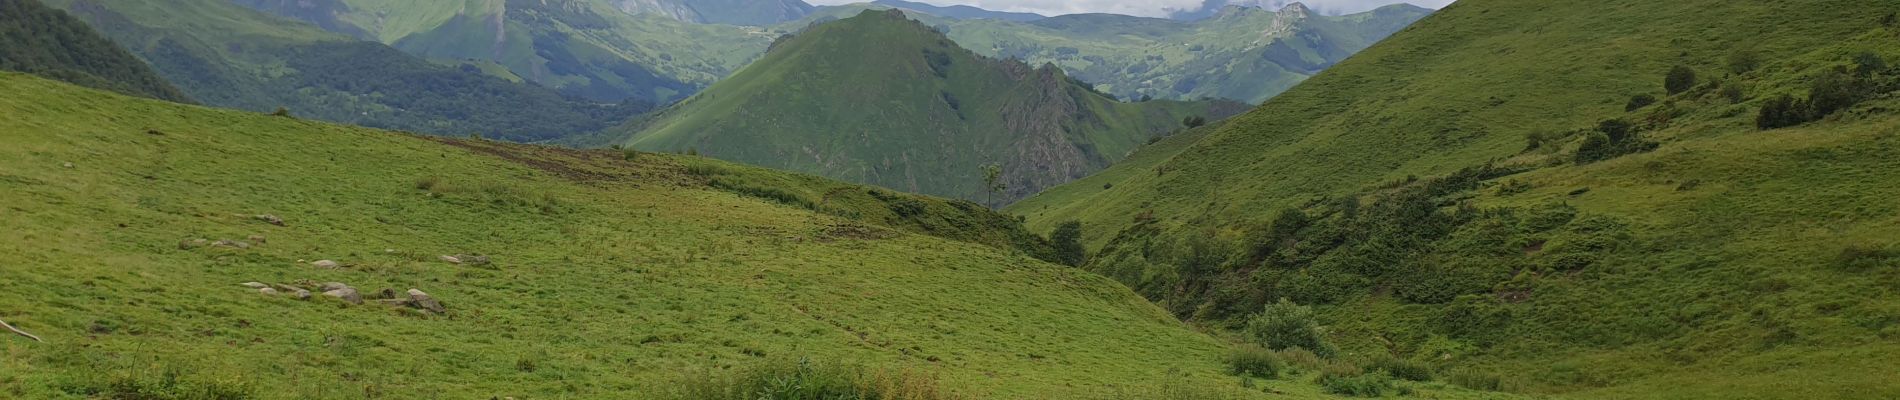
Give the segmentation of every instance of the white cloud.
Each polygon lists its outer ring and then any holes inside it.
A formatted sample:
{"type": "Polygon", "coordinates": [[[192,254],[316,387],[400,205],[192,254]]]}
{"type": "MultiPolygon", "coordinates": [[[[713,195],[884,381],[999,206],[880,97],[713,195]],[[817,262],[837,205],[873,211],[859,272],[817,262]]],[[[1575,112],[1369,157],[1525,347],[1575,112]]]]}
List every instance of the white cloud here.
{"type": "MultiPolygon", "coordinates": [[[[1176,10],[1197,10],[1208,0],[912,0],[939,5],[969,5],[997,11],[1032,12],[1047,15],[1057,15],[1081,13],[1110,13],[1154,17],[1164,17],[1176,10]]],[[[1332,14],[1361,12],[1386,5],[1403,2],[1435,9],[1449,4],[1454,0],[1303,0],[1306,5],[1322,13],[1332,14]]],[[[1237,4],[1256,4],[1275,9],[1292,0],[1212,0],[1218,2],[1229,2],[1237,4]]],[[[806,0],[813,4],[830,5],[866,2],[870,0],[806,0]]]]}

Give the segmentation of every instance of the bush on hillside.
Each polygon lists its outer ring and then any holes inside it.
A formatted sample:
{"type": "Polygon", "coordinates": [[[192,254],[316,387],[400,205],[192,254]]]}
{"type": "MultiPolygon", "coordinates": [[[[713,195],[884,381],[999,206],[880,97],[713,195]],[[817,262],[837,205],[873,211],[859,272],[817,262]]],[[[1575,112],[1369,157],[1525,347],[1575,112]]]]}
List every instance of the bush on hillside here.
{"type": "Polygon", "coordinates": [[[1207,121],[1205,117],[1199,116],[1191,116],[1184,118],[1183,125],[1190,129],[1200,127],[1206,125],[1207,121]]]}
{"type": "Polygon", "coordinates": [[[1087,256],[1085,247],[1081,244],[1082,230],[1081,221],[1069,221],[1061,224],[1051,233],[1050,240],[1056,251],[1058,259],[1065,264],[1073,266],[1081,266],[1086,262],[1087,256]]]}
{"type": "Polygon", "coordinates": [[[1760,67],[1763,62],[1762,56],[1757,52],[1753,50],[1739,50],[1730,54],[1727,59],[1727,66],[1730,72],[1734,74],[1739,75],[1754,71],[1760,67]]]}
{"type": "Polygon", "coordinates": [[[1332,358],[1336,350],[1325,340],[1323,328],[1319,324],[1315,314],[1311,307],[1296,304],[1289,300],[1283,299],[1278,302],[1266,306],[1263,311],[1249,318],[1245,330],[1246,334],[1257,343],[1273,350],[1283,350],[1296,347],[1306,349],[1322,357],[1332,358]]]}
{"type": "Polygon", "coordinates": [[[1722,98],[1726,99],[1732,104],[1739,104],[1746,100],[1745,90],[1741,87],[1742,83],[1730,81],[1724,84],[1720,90],[1719,94],[1722,98]]]}
{"type": "Polygon", "coordinates": [[[1855,66],[1854,71],[1857,76],[1863,78],[1867,78],[1877,74],[1887,69],[1887,64],[1883,58],[1877,54],[1872,52],[1860,52],[1854,57],[1853,62],[1855,66]]]}
{"type": "Polygon", "coordinates": [[[1683,65],[1679,65],[1672,68],[1668,73],[1665,78],[1664,86],[1668,93],[1672,95],[1681,93],[1689,90],[1693,88],[1697,82],[1696,72],[1691,68],[1683,65]]]}
{"type": "Polygon", "coordinates": [[[1382,371],[1395,378],[1411,381],[1423,382],[1432,380],[1434,373],[1432,367],[1426,363],[1389,356],[1376,358],[1370,365],[1371,369],[1382,371]]]}
{"type": "Polygon", "coordinates": [[[1586,137],[1579,147],[1575,159],[1578,164],[1586,164],[1609,159],[1628,154],[1649,151],[1658,147],[1657,143],[1643,140],[1640,136],[1640,131],[1632,124],[1623,120],[1607,120],[1601,122],[1594,133],[1586,137]]]}
{"type": "Polygon", "coordinates": [[[1326,372],[1321,375],[1317,381],[1325,392],[1332,394],[1357,397],[1383,397],[1387,392],[1396,391],[1391,378],[1382,373],[1362,373],[1354,375],[1326,372]]]}
{"type": "Polygon", "coordinates": [[[1309,350],[1298,347],[1294,347],[1275,352],[1277,355],[1287,366],[1296,367],[1307,370],[1320,370],[1326,367],[1329,363],[1324,358],[1309,350]]]}
{"type": "Polygon", "coordinates": [[[1786,94],[1782,94],[1764,102],[1757,113],[1756,124],[1759,129],[1768,130],[1796,126],[1806,122],[1806,103],[1786,94]]]}
{"type": "Polygon", "coordinates": [[[1225,360],[1230,373],[1238,376],[1268,379],[1277,379],[1285,365],[1276,353],[1258,345],[1246,344],[1230,350],[1225,360]]]}
{"type": "Polygon", "coordinates": [[[1655,103],[1657,100],[1654,96],[1647,94],[1639,94],[1632,97],[1626,104],[1626,111],[1634,111],[1655,103]]]}
{"type": "Polygon", "coordinates": [[[1860,101],[1864,93],[1863,88],[1866,83],[1852,77],[1843,71],[1837,69],[1824,73],[1817,77],[1810,87],[1808,104],[1810,109],[1807,121],[1819,120],[1839,111],[1847,109],[1860,101]]]}

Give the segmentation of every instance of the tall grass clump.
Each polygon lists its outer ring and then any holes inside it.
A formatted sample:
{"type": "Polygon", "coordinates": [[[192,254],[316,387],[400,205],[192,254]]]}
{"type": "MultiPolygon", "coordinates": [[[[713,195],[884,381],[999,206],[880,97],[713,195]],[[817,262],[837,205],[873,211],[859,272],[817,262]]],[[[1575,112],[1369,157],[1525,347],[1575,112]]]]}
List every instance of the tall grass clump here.
{"type": "Polygon", "coordinates": [[[1284,367],[1284,363],[1276,353],[1258,345],[1246,344],[1230,350],[1225,360],[1230,373],[1238,376],[1268,379],[1277,379],[1284,367]]]}
{"type": "Polygon", "coordinates": [[[1433,379],[1434,373],[1432,367],[1427,363],[1388,356],[1375,358],[1370,364],[1371,369],[1382,371],[1395,378],[1411,381],[1429,381],[1433,379]]]}
{"type": "Polygon", "coordinates": [[[672,386],[672,390],[659,398],[677,400],[948,400],[966,398],[948,390],[933,376],[902,370],[880,370],[848,365],[818,365],[807,358],[794,361],[780,360],[725,372],[689,377],[672,386]]]}

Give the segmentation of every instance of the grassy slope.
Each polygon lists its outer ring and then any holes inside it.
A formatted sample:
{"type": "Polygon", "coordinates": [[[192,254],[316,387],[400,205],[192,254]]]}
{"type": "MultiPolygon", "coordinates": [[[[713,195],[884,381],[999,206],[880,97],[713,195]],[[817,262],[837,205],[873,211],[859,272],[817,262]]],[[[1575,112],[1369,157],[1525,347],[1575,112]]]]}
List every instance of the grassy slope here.
{"type": "Polygon", "coordinates": [[[266,11],[327,26],[339,32],[364,36],[424,57],[450,59],[479,59],[503,64],[516,74],[546,86],[605,100],[632,97],[655,101],[673,100],[712,83],[760,55],[774,36],[758,28],[685,22],[654,14],[629,14],[615,9],[609,1],[571,0],[508,3],[490,0],[431,2],[376,0],[324,0],[323,6],[342,10],[339,16],[323,7],[304,7],[302,2],[285,5],[278,0],[246,0],[262,2],[266,11]],[[504,24],[494,24],[498,15],[504,24]]]}
{"type": "MultiPolygon", "coordinates": [[[[1523,274],[1504,288],[1527,288],[1528,302],[1504,303],[1488,292],[1485,307],[1511,319],[1495,339],[1469,340],[1432,329],[1447,307],[1410,304],[1382,295],[1361,295],[1324,308],[1343,340],[1368,349],[1370,334],[1397,341],[1383,345],[1429,354],[1446,350],[1455,365],[1504,373],[1515,389],[1605,398],[1781,398],[1794,397],[1887,398],[1899,391],[1886,364],[1900,356],[1891,343],[1896,299],[1894,270],[1848,271],[1834,266],[1844,247],[1892,248],[1900,210],[1892,207],[1895,141],[1890,96],[1814,126],[1765,132],[1753,129],[1755,107],[1775,93],[1802,93],[1812,76],[1866,50],[1894,59],[1893,28],[1880,26],[1882,1],[1833,1],[1817,4],[1634,1],[1568,4],[1470,0],[1458,3],[1239,118],[1147,173],[1128,175],[1106,191],[1058,189],[1011,209],[1028,216],[1032,230],[1045,231],[1062,220],[1084,220],[1090,246],[1103,246],[1139,213],[1153,211],[1171,235],[1267,222],[1285,206],[1314,207],[1320,198],[1377,193],[1380,183],[1440,174],[1494,160],[1545,166],[1507,179],[1531,184],[1529,193],[1506,196],[1488,188],[1454,198],[1477,207],[1515,209],[1568,203],[1583,215],[1627,225],[1628,247],[1602,251],[1595,267],[1566,275],[1523,274]],[[1644,135],[1663,144],[1656,152],[1582,166],[1566,163],[1577,137],[1567,136],[1542,152],[1521,153],[1528,132],[1570,132],[1609,118],[1646,119],[1660,109],[1624,113],[1624,101],[1638,93],[1661,94],[1662,72],[1678,62],[1721,77],[1727,55],[1746,47],[1768,59],[1763,69],[1730,79],[1745,84],[1746,103],[1732,106],[1706,88],[1671,100],[1682,115],[1644,135]]],[[[1552,256],[1527,252],[1484,261],[1504,266],[1548,263],[1552,256]]],[[[1552,246],[1588,246],[1563,242],[1569,234],[1558,234],[1552,246]]]]}
{"type": "Polygon", "coordinates": [[[714,168],[745,176],[746,168],[697,158],[646,154],[629,163],[609,151],[581,152],[479,142],[457,142],[126,98],[15,74],[0,75],[0,134],[10,145],[0,153],[0,200],[8,211],[0,244],[0,317],[47,338],[46,344],[0,338],[0,393],[27,398],[115,397],[137,390],[233,390],[261,398],[618,397],[656,391],[679,371],[753,363],[760,357],[810,357],[913,368],[941,376],[961,389],[1002,398],[1091,396],[1173,379],[1217,387],[1219,341],[1197,334],[1107,279],[973,244],[910,234],[710,189],[697,171],[714,168]],[[425,317],[319,299],[307,302],[262,296],[236,284],[247,281],[289,282],[303,279],[345,282],[365,289],[418,287],[439,297],[452,310],[447,317],[425,317]],[[242,239],[251,234],[268,238],[251,249],[177,248],[182,238],[242,239]],[[436,255],[472,252],[493,257],[493,267],[455,266],[433,261],[436,255]],[[248,217],[265,212],[285,218],[287,227],[270,226],[248,217]],[[346,267],[327,271],[298,260],[335,259],[346,267]],[[417,189],[423,177],[440,178],[431,190],[417,189]]]}
{"type": "Polygon", "coordinates": [[[83,22],[35,0],[10,0],[0,3],[0,51],[0,69],[27,72],[84,86],[111,90],[122,93],[178,102],[192,102],[189,98],[158,75],[145,63],[91,29],[83,22]]]}
{"type": "Polygon", "coordinates": [[[332,121],[421,132],[460,135],[475,133],[514,140],[538,140],[612,125],[647,107],[638,103],[610,107],[566,98],[550,90],[488,76],[472,65],[468,69],[439,65],[376,43],[358,41],[311,26],[257,12],[223,0],[51,0],[48,4],[67,9],[153,65],[158,72],[196,99],[217,106],[266,112],[285,106],[298,115],[332,121]]]}
{"type": "Polygon", "coordinates": [[[1086,91],[1057,72],[981,58],[914,22],[875,11],[862,16],[825,24],[785,41],[764,58],[708,90],[629,129],[640,129],[626,142],[637,148],[671,151],[695,150],[724,159],[813,173],[921,193],[987,200],[979,166],[1001,163],[1012,190],[1003,197],[1014,197],[1091,172],[1124,155],[1152,135],[1174,128],[1187,115],[1208,115],[1214,104],[1178,102],[1119,103],[1086,91]],[[929,54],[939,54],[948,65],[932,66],[929,54]]]}
{"type": "MultiPolygon", "coordinates": [[[[1108,199],[1095,197],[1108,192],[1117,184],[1130,179],[1139,174],[1152,174],[1155,168],[1167,162],[1222,125],[1222,121],[1210,125],[1182,131],[1143,146],[1126,158],[1113,164],[1107,169],[1069,183],[1050,188],[1033,196],[1011,204],[1002,211],[1018,215],[1035,215],[1053,208],[1061,208],[1076,202],[1108,199]]],[[[1033,221],[1044,222],[1035,226],[1046,230],[1054,228],[1047,219],[1039,218],[1033,221]]]]}

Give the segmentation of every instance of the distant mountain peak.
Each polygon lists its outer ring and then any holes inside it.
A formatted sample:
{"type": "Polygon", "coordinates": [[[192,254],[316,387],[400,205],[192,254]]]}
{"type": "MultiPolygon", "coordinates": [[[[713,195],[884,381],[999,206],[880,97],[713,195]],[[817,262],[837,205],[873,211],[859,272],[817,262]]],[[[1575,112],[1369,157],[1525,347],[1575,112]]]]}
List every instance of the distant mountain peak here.
{"type": "Polygon", "coordinates": [[[1278,13],[1284,15],[1294,16],[1302,18],[1308,17],[1312,14],[1312,10],[1302,2],[1293,2],[1286,5],[1279,10],[1278,13]]]}

